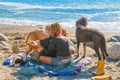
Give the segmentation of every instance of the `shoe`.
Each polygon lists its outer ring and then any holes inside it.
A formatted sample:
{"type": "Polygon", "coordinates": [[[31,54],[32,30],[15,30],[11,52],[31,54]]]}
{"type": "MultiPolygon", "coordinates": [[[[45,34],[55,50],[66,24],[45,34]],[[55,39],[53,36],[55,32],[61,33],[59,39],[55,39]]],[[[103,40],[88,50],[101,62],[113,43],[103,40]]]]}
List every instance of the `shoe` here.
{"type": "Polygon", "coordinates": [[[103,75],[104,75],[104,64],[105,64],[104,60],[100,60],[99,62],[98,60],[97,68],[96,72],[93,73],[94,76],[103,75]]]}

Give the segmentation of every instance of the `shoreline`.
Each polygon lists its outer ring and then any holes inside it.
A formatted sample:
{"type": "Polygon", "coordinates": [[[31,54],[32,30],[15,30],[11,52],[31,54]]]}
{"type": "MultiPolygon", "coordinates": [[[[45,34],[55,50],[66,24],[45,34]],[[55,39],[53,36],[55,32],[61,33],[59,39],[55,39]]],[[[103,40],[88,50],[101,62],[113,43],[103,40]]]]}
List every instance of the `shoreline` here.
{"type": "MultiPolygon", "coordinates": [[[[93,28],[95,28],[103,32],[120,32],[120,21],[116,21],[115,23],[115,21],[111,22],[107,21],[109,22],[105,21],[107,22],[99,21],[88,21],[88,27],[93,28]]],[[[54,22],[50,22],[36,21],[31,21],[27,20],[29,21],[19,20],[21,21],[17,20],[19,21],[15,20],[16,21],[10,20],[10,22],[5,21],[7,20],[3,21],[5,20],[0,20],[0,27],[11,26],[12,28],[12,26],[27,27],[27,26],[34,27],[42,25],[43,26],[47,26],[45,25],[50,24],[54,22]]],[[[77,19],[76,20],[68,21],[63,22],[65,21],[60,22],[59,20],[59,23],[63,26],[67,28],[75,28],[75,23],[77,19]]]]}
{"type": "MultiPolygon", "coordinates": [[[[9,34],[10,33],[28,34],[30,32],[34,30],[39,28],[39,26],[0,25],[0,32],[4,34],[9,34]]],[[[75,27],[65,27],[67,30],[68,31],[67,37],[75,37],[75,31],[76,30],[75,27]]],[[[101,31],[105,35],[105,37],[109,38],[108,37],[110,37],[115,35],[120,35],[120,32],[115,32],[113,31],[113,32],[105,32],[105,31],[101,31]]],[[[44,26],[43,26],[44,27],[44,26]]],[[[100,30],[99,30],[100,31],[100,30]]]]}

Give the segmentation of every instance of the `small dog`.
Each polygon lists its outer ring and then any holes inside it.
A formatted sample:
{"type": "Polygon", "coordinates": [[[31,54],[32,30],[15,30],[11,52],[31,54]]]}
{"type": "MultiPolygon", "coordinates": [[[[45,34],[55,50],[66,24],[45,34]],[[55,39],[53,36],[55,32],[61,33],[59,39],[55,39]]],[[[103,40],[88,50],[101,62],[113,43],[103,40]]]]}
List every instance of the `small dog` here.
{"type": "Polygon", "coordinates": [[[10,57],[6,58],[9,59],[11,61],[10,66],[23,66],[25,64],[26,58],[27,57],[26,53],[20,53],[16,54],[12,54],[10,57]]]}
{"type": "Polygon", "coordinates": [[[47,27],[40,29],[42,28],[40,28],[29,33],[28,36],[27,36],[25,41],[24,42],[24,43],[28,43],[32,41],[41,40],[48,37],[49,36],[48,33],[49,35],[50,25],[45,26],[47,27]]]}
{"type": "Polygon", "coordinates": [[[84,50],[83,53],[84,51],[83,59],[85,57],[86,53],[86,42],[93,42],[94,44],[94,49],[98,56],[98,59],[101,60],[102,59],[99,52],[99,48],[100,48],[103,55],[103,60],[105,60],[105,56],[109,56],[108,55],[106,51],[106,47],[105,38],[103,34],[103,33],[96,29],[90,28],[86,28],[86,27],[88,23],[87,22],[87,18],[85,17],[81,17],[80,19],[76,21],[76,25],[77,29],[76,27],[76,33],[77,47],[77,58],[79,55],[79,48],[80,42],[83,42],[83,46],[84,50]]]}

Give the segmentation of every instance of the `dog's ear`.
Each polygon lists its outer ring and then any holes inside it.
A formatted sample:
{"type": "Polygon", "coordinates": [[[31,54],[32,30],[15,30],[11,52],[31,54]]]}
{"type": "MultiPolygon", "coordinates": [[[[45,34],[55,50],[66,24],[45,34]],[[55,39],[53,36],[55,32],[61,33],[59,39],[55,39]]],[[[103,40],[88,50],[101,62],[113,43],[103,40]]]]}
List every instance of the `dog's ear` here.
{"type": "Polygon", "coordinates": [[[19,59],[16,59],[14,63],[16,63],[13,65],[20,63],[20,66],[23,66],[25,63],[23,59],[17,58],[19,59]]]}
{"type": "Polygon", "coordinates": [[[23,66],[25,65],[25,61],[22,59],[20,59],[20,65],[23,66]]]}
{"type": "Polygon", "coordinates": [[[14,62],[15,64],[20,63],[20,59],[18,58],[17,59],[16,58],[14,62]]]}

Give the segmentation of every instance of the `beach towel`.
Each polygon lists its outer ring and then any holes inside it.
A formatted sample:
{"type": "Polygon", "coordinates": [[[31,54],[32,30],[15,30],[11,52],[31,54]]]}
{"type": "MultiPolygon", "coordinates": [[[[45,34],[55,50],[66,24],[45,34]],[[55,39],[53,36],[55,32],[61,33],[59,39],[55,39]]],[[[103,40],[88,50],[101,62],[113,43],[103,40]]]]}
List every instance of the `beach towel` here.
{"type": "Polygon", "coordinates": [[[83,68],[91,63],[92,63],[92,61],[93,57],[89,56],[86,56],[88,57],[81,59],[83,58],[76,58],[78,59],[72,58],[72,63],[70,65],[60,66],[55,66],[49,65],[39,62],[36,61],[31,58],[27,58],[26,63],[22,68],[21,66],[21,69],[17,72],[20,74],[24,75],[28,75],[43,74],[49,76],[69,76],[76,75],[80,72],[81,72],[83,68]]]}

